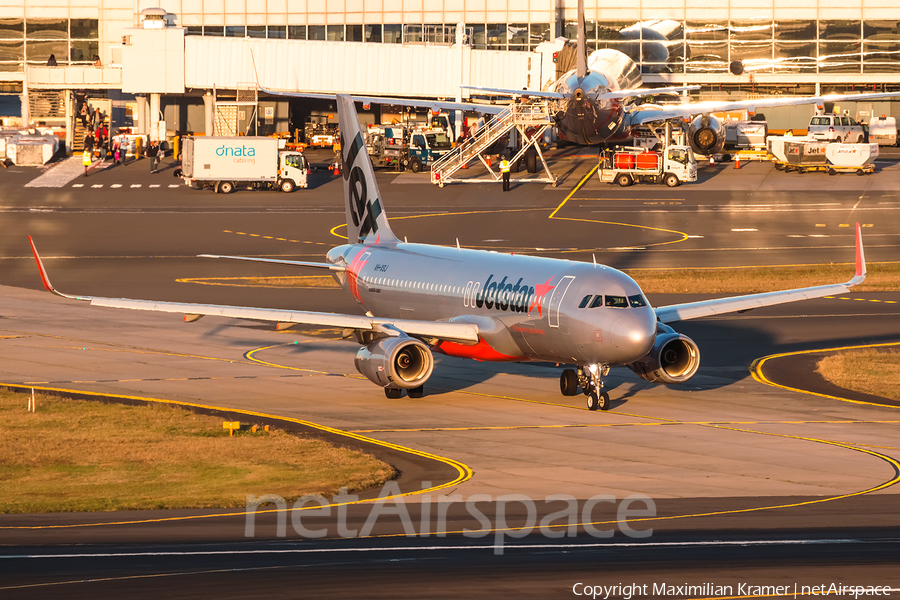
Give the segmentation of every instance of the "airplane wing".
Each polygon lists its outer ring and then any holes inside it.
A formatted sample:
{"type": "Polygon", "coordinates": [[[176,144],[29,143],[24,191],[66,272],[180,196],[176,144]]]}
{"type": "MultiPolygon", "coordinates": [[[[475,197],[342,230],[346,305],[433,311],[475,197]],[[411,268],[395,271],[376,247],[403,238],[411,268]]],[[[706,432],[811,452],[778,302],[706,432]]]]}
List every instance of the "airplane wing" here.
{"type": "MultiPolygon", "coordinates": [[[[353,95],[353,99],[358,102],[416,107],[432,109],[437,108],[449,110],[475,111],[487,114],[498,114],[508,108],[506,105],[495,105],[472,103],[461,103],[446,101],[422,99],[365,96],[353,95]]],[[[264,88],[259,89],[264,93],[277,96],[310,98],[336,100],[337,94],[326,94],[307,92],[295,92],[275,91],[264,88]]]]}
{"type": "Polygon", "coordinates": [[[469,89],[498,95],[530,97],[538,97],[554,99],[563,99],[568,96],[562,93],[549,91],[517,90],[513,89],[476,86],[459,86],[463,89],[469,89]]]}
{"type": "Polygon", "coordinates": [[[641,88],[626,90],[618,90],[605,93],[598,95],[597,99],[622,99],[632,97],[642,97],[660,94],[671,94],[700,89],[700,85],[692,85],[688,86],[671,87],[653,88],[641,88]]]}
{"type": "Polygon", "coordinates": [[[742,312],[756,308],[845,293],[852,287],[863,282],[866,276],[866,268],[860,226],[856,224],[856,272],[853,278],[846,283],[817,286],[781,291],[754,294],[673,305],[656,308],[657,321],[667,323],[734,312],[742,312]]]}
{"type": "Polygon", "coordinates": [[[219,255],[202,254],[197,257],[208,258],[218,258],[238,260],[275,264],[279,264],[313,268],[325,269],[336,272],[343,272],[347,269],[342,266],[334,264],[303,261],[297,261],[282,259],[274,259],[219,255]]]}
{"type": "Polygon", "coordinates": [[[92,296],[69,295],[56,290],[50,282],[48,275],[30,235],[29,240],[45,289],[63,298],[86,301],[95,306],[184,314],[185,321],[194,321],[203,316],[215,316],[285,323],[305,324],[350,329],[381,332],[389,336],[394,336],[401,332],[414,336],[428,337],[465,344],[479,343],[478,326],[470,323],[392,319],[342,314],[246,307],[109,298],[92,296]]]}
{"type": "Polygon", "coordinates": [[[632,126],[637,126],[649,122],[680,118],[689,118],[696,115],[737,110],[755,110],[768,107],[810,104],[822,105],[826,102],[849,102],[863,100],[870,100],[900,96],[900,92],[874,93],[860,94],[773,98],[727,102],[713,101],[689,103],[643,109],[639,107],[627,114],[627,123],[632,126]]]}
{"type": "MultiPolygon", "coordinates": [[[[679,93],[684,91],[695,90],[701,87],[697,85],[686,86],[655,88],[639,88],[627,90],[616,90],[601,94],[596,97],[599,99],[620,99],[632,97],[641,97],[650,95],[679,93]]],[[[565,99],[569,95],[558,92],[544,91],[517,90],[502,88],[498,88],[474,86],[461,86],[462,88],[502,95],[517,96],[540,97],[554,99],[565,99]]]]}

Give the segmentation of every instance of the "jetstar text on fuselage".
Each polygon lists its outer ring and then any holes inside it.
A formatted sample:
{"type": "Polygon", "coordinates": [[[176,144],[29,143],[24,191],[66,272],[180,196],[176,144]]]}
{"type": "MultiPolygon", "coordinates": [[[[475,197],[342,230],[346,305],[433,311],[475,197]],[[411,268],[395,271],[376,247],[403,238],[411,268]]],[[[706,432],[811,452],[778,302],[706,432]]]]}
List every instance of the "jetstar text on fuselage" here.
{"type": "MultiPolygon", "coordinates": [[[[499,282],[495,280],[495,275],[491,274],[483,284],[479,282],[471,283],[467,287],[470,292],[464,296],[469,306],[504,311],[530,313],[536,306],[541,314],[541,304],[544,297],[543,293],[535,296],[536,287],[521,283],[524,278],[520,277],[513,284],[513,279],[505,275],[499,282]]],[[[537,286],[537,288],[544,288],[544,293],[553,288],[547,284],[537,286]]]]}

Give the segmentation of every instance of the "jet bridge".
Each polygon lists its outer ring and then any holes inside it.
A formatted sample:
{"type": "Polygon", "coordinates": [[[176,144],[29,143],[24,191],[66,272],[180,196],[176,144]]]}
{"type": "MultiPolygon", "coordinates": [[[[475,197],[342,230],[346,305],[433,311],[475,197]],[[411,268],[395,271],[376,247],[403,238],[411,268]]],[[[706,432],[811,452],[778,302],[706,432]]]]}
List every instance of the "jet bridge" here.
{"type": "Polygon", "coordinates": [[[549,169],[539,143],[545,132],[553,123],[547,102],[543,101],[524,104],[515,101],[510,107],[497,115],[472,137],[466,138],[464,142],[432,164],[431,171],[431,181],[441,187],[448,183],[480,183],[502,181],[502,174],[499,169],[495,171],[485,158],[493,146],[506,135],[515,129],[519,134],[522,144],[519,150],[512,158],[510,162],[514,164],[533,148],[533,154],[525,160],[529,163],[529,172],[537,172],[537,160],[542,166],[545,177],[521,178],[515,180],[521,182],[542,182],[557,185],[557,180],[549,169]],[[488,171],[488,177],[454,177],[458,172],[476,159],[480,161],[488,171]]]}

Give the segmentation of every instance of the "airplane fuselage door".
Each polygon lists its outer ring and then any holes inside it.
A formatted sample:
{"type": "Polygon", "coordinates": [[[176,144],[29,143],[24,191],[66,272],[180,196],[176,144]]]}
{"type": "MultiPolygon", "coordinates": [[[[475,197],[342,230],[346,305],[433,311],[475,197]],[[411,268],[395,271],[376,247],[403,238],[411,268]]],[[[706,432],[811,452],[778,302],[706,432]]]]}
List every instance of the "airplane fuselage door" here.
{"type": "Polygon", "coordinates": [[[549,327],[558,328],[560,323],[560,308],[564,297],[569,287],[574,280],[576,276],[564,276],[555,287],[550,298],[548,313],[549,327]]]}

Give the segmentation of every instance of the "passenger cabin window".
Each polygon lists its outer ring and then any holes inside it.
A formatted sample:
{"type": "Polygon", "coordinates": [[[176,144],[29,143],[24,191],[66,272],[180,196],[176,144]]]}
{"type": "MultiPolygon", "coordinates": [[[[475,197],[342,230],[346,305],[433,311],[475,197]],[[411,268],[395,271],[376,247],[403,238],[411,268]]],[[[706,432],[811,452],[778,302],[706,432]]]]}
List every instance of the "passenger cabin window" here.
{"type": "Polygon", "coordinates": [[[631,307],[636,308],[644,307],[647,305],[645,300],[642,295],[638,294],[639,295],[633,295],[628,297],[628,300],[631,307]]]}
{"type": "Polygon", "coordinates": [[[605,306],[609,307],[626,308],[628,307],[628,302],[624,296],[614,296],[606,295],[605,306]]]}
{"type": "Polygon", "coordinates": [[[590,308],[596,308],[601,306],[602,305],[603,297],[602,295],[596,295],[590,305],[590,308]]]}
{"type": "Polygon", "coordinates": [[[590,301],[592,297],[592,295],[586,295],[581,301],[579,304],[578,308],[582,309],[586,307],[590,301]]]}

